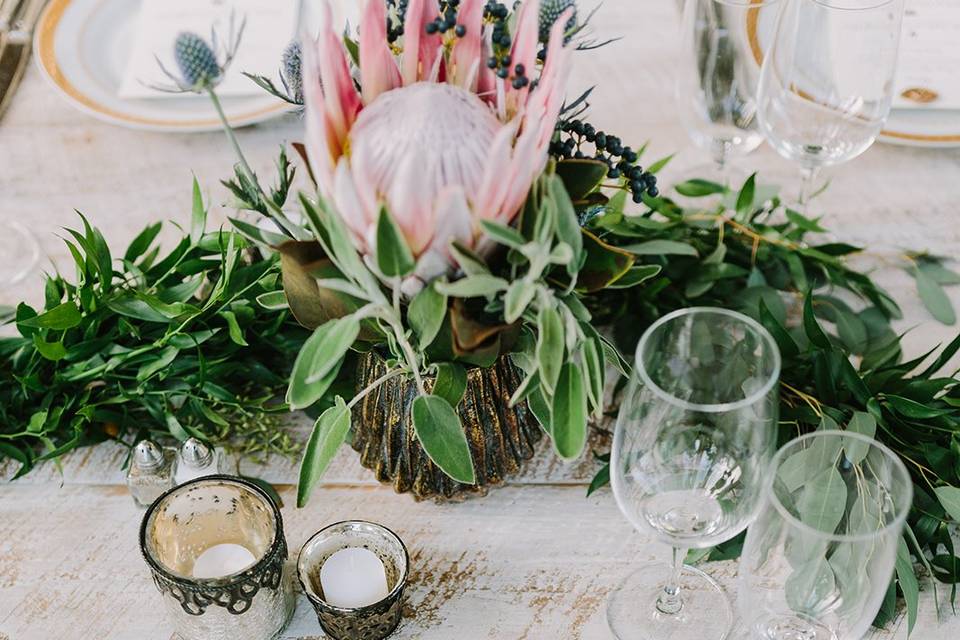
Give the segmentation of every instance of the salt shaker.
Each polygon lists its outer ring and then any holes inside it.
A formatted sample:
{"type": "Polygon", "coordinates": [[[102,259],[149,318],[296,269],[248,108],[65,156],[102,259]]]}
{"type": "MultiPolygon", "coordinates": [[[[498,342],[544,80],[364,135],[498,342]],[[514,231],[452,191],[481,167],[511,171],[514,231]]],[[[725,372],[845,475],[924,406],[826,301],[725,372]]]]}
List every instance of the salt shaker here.
{"type": "Polygon", "coordinates": [[[219,465],[219,452],[196,438],[190,438],[181,445],[174,483],[178,486],[190,480],[205,476],[217,474],[220,472],[219,465]]]}
{"type": "Polygon", "coordinates": [[[174,478],[176,462],[174,451],[163,451],[157,444],[149,440],[143,440],[135,447],[127,475],[127,482],[130,493],[137,506],[144,508],[151,504],[166,491],[174,487],[174,478]]]}

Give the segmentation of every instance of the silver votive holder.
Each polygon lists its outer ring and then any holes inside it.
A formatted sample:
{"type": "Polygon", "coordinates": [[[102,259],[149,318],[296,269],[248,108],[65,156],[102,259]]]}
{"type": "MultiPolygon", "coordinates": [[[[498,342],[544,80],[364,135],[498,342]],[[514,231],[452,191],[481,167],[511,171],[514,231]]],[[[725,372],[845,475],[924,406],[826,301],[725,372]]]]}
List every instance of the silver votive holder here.
{"type": "Polygon", "coordinates": [[[288,554],[279,508],[261,488],[240,478],[222,475],[212,475],[190,481],[163,494],[147,510],[140,530],[140,548],[166,607],[176,635],[183,640],[270,640],[279,636],[288,622],[296,606],[291,576],[284,576],[283,567],[288,554]]]}
{"type": "Polygon", "coordinates": [[[345,521],[328,526],[315,534],[302,547],[298,560],[298,577],[305,593],[316,611],[320,625],[327,636],[335,640],[381,640],[392,634],[400,622],[403,593],[407,583],[409,571],[409,556],[405,545],[395,533],[383,526],[365,521],[345,521]],[[332,605],[325,599],[320,578],[321,567],[336,552],[349,548],[364,548],[374,553],[383,564],[387,579],[388,595],[378,602],[358,608],[346,608],[332,605]]]}

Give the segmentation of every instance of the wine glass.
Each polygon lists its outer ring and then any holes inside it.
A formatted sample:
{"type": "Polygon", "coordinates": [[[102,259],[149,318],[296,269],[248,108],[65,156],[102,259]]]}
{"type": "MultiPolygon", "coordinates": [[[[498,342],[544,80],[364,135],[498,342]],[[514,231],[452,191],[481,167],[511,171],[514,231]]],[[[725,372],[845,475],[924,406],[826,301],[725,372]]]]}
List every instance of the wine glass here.
{"type": "Polygon", "coordinates": [[[673,547],[673,563],[650,563],[637,567],[612,594],[607,613],[610,628],[618,639],[662,640],[681,637],[714,640],[726,638],[733,621],[732,606],[722,589],[706,574],[683,563],[687,549],[712,547],[739,534],[750,522],[761,503],[764,472],[775,448],[778,407],[778,382],[781,360],[775,341],[759,323],[734,311],[710,308],[694,308],[676,311],[660,319],[645,332],[637,348],[635,367],[623,399],[615,431],[611,464],[611,485],[620,510],[636,528],[673,547]]]}
{"type": "Polygon", "coordinates": [[[14,304],[13,300],[7,300],[12,294],[13,288],[27,278],[33,271],[38,264],[40,253],[39,245],[33,233],[24,225],[14,220],[8,220],[4,222],[5,232],[0,235],[0,296],[0,319],[8,314],[2,308],[14,304]]]}
{"type": "Polygon", "coordinates": [[[800,165],[802,177],[799,202],[805,209],[812,188],[822,168],[849,161],[867,150],[877,138],[890,112],[905,0],[784,0],[763,65],[758,93],[758,119],[762,133],[779,154],[800,165]]]}
{"type": "Polygon", "coordinates": [[[739,602],[746,627],[756,640],[859,640],[866,633],[879,610],[890,585],[904,524],[912,499],[912,482],[902,460],[887,447],[859,433],[833,430],[819,431],[791,441],[776,454],[765,486],[766,504],[748,532],[739,568],[739,602]]]}
{"type": "Polygon", "coordinates": [[[695,145],[712,156],[713,165],[693,169],[698,176],[710,178],[721,184],[728,184],[732,181],[730,161],[749,154],[761,145],[764,138],[757,125],[756,95],[760,77],[762,55],[750,31],[755,30],[762,12],[774,10],[780,0],[685,0],[681,25],[682,58],[675,85],[676,100],[682,121],[695,145]]]}

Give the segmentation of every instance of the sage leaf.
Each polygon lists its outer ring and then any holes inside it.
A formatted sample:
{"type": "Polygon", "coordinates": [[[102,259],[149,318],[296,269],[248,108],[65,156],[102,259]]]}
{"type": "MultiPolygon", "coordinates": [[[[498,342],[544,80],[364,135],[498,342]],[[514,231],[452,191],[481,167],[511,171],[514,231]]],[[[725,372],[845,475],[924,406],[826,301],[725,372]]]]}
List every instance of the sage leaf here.
{"type": "Polygon", "coordinates": [[[551,413],[551,405],[542,387],[538,385],[529,395],[527,399],[529,408],[539,422],[545,433],[552,436],[553,431],[551,413]]]}
{"type": "Polygon", "coordinates": [[[413,298],[408,309],[407,319],[417,336],[420,349],[426,349],[434,340],[443,325],[447,310],[448,301],[446,295],[438,291],[435,282],[426,286],[413,298]]]}
{"type": "MultiPolygon", "coordinates": [[[[847,425],[846,430],[872,438],[875,436],[877,425],[876,419],[869,413],[857,411],[853,415],[851,420],[847,425]]],[[[847,459],[854,465],[860,464],[868,454],[870,444],[853,438],[845,440],[844,448],[847,459]]]]}
{"type": "Polygon", "coordinates": [[[339,367],[338,363],[343,359],[347,352],[357,339],[360,331],[360,323],[356,316],[352,315],[333,320],[316,330],[314,335],[320,335],[320,343],[305,382],[309,385],[325,379],[331,370],[339,367]],[[321,331],[324,327],[327,331],[321,331]]]}
{"type": "Polygon", "coordinates": [[[350,412],[342,398],[338,396],[335,400],[335,404],[324,412],[316,422],[306,447],[301,461],[297,494],[297,505],[300,509],[306,505],[314,488],[328,467],[337,451],[345,440],[351,424],[350,412]]]}
{"type": "Polygon", "coordinates": [[[518,321],[531,303],[537,292],[537,287],[531,285],[524,280],[517,280],[511,283],[504,297],[504,318],[507,323],[511,324],[518,321]]]}
{"type": "Polygon", "coordinates": [[[955,325],[957,318],[953,306],[942,285],[937,282],[929,273],[917,268],[914,273],[920,297],[924,304],[933,316],[940,322],[947,325],[955,325]]]}
{"type": "Polygon", "coordinates": [[[652,240],[642,243],[623,246],[622,249],[627,251],[636,255],[652,255],[656,256],[669,255],[676,255],[696,257],[700,255],[693,246],[683,242],[668,240],[652,240]]]}
{"type": "Polygon", "coordinates": [[[461,298],[483,297],[492,296],[507,289],[510,284],[505,280],[491,275],[479,274],[460,279],[452,283],[445,283],[439,282],[435,284],[437,291],[447,296],[461,298]]]}
{"type": "Polygon", "coordinates": [[[847,488],[842,477],[835,466],[830,466],[805,485],[798,499],[797,506],[802,522],[819,531],[830,534],[834,533],[846,510],[847,488]]]}
{"type": "Polygon", "coordinates": [[[536,346],[536,357],[542,385],[551,395],[556,387],[564,361],[565,341],[563,322],[559,312],[551,306],[543,306],[538,313],[538,336],[536,346]]]}
{"type": "Polygon", "coordinates": [[[513,249],[521,249],[527,242],[523,235],[515,229],[503,224],[489,220],[481,220],[480,224],[484,232],[492,239],[498,243],[513,249]]]}
{"type": "Polygon", "coordinates": [[[575,277],[579,270],[584,252],[583,236],[575,208],[561,178],[554,174],[550,180],[550,195],[557,206],[556,233],[558,240],[569,245],[573,252],[573,258],[566,264],[567,272],[571,277],[575,277]]]}
{"type": "Polygon", "coordinates": [[[432,394],[446,399],[453,408],[457,407],[462,399],[464,395],[467,385],[467,374],[465,369],[462,365],[455,363],[438,363],[436,366],[437,370],[436,377],[432,391],[432,394]]]}
{"type": "Polygon", "coordinates": [[[381,208],[378,219],[376,234],[376,253],[377,265],[381,273],[388,277],[405,277],[412,272],[416,264],[412,253],[398,226],[385,208],[381,208]]]}
{"type": "Polygon", "coordinates": [[[580,456],[585,448],[587,440],[587,397],[580,369],[572,361],[563,365],[554,393],[551,415],[552,433],[555,449],[562,459],[573,460],[580,456]]]}
{"type": "Polygon", "coordinates": [[[317,328],[311,336],[306,340],[295,361],[291,374],[286,397],[287,403],[295,410],[304,409],[312,405],[322,398],[334,381],[342,363],[342,356],[339,361],[334,361],[327,374],[323,379],[312,382],[307,381],[314,373],[317,360],[323,356],[324,343],[332,325],[332,321],[317,328]]]}
{"type": "Polygon", "coordinates": [[[950,486],[939,487],[934,490],[939,501],[947,513],[955,522],[960,523],[960,489],[950,486]]]}
{"type": "Polygon", "coordinates": [[[413,419],[415,431],[420,442],[429,457],[447,476],[461,483],[471,485],[476,482],[475,470],[468,442],[460,418],[448,401],[442,396],[418,396],[413,403],[413,419]]]}

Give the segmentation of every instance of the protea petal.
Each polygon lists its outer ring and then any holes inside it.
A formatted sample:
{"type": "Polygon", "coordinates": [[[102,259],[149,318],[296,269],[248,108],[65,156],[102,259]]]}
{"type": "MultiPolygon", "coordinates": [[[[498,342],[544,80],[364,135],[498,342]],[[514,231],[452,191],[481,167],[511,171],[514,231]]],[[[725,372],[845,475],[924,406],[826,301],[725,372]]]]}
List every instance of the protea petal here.
{"type": "Polygon", "coordinates": [[[492,144],[487,158],[483,177],[474,206],[479,217],[486,219],[497,219],[500,215],[501,207],[509,186],[506,173],[511,169],[512,147],[515,139],[518,123],[514,121],[504,126],[497,135],[492,144]]]}
{"type": "MultiPolygon", "coordinates": [[[[520,9],[517,21],[517,32],[511,53],[512,65],[523,65],[526,73],[533,73],[535,68],[539,37],[539,16],[540,0],[526,0],[520,9]]],[[[522,100],[529,90],[529,85],[518,90],[511,87],[511,91],[518,93],[520,97],[518,99],[522,100]]]]}
{"type": "Polygon", "coordinates": [[[303,51],[303,83],[305,104],[306,136],[306,145],[312,172],[322,193],[329,194],[332,190],[335,157],[339,155],[339,144],[328,130],[326,113],[324,108],[325,102],[320,81],[320,74],[315,47],[306,46],[303,51]]]}
{"type": "Polygon", "coordinates": [[[404,28],[404,50],[402,66],[403,85],[409,85],[417,82],[428,76],[432,71],[442,46],[442,40],[439,34],[426,34],[426,25],[439,14],[439,7],[436,0],[411,0],[408,6],[404,28]]]}
{"type": "Polygon", "coordinates": [[[325,112],[342,151],[350,128],[362,106],[361,101],[353,82],[343,45],[333,26],[330,7],[325,0],[322,4],[322,21],[316,44],[317,62],[320,72],[320,79],[324,96],[325,112]]]}
{"type": "Polygon", "coordinates": [[[484,0],[464,0],[461,4],[458,15],[459,24],[466,28],[466,34],[455,42],[452,53],[452,82],[468,90],[476,92],[483,46],[482,33],[484,0]]]}
{"type": "Polygon", "coordinates": [[[362,202],[358,194],[348,159],[343,158],[338,162],[335,172],[333,188],[333,197],[337,207],[337,212],[360,242],[363,250],[367,250],[367,242],[366,233],[375,223],[374,215],[362,202]]]}
{"type": "MultiPolygon", "coordinates": [[[[433,195],[436,191],[430,183],[431,171],[425,171],[424,159],[416,155],[408,155],[397,169],[396,176],[386,196],[390,211],[414,254],[419,255],[426,249],[433,235],[434,225],[433,195]]],[[[428,165],[433,161],[427,160],[428,165]]]]}
{"type": "Polygon", "coordinates": [[[531,99],[540,101],[543,114],[538,123],[541,130],[539,145],[545,147],[553,135],[555,123],[562,107],[566,85],[570,72],[570,60],[572,50],[564,46],[565,26],[574,13],[574,9],[569,9],[553,24],[548,46],[547,57],[538,87],[531,99]]]}
{"type": "Polygon", "coordinates": [[[395,59],[387,42],[386,25],[386,7],[383,0],[368,0],[360,27],[359,52],[362,95],[364,104],[370,104],[382,93],[393,89],[402,85],[402,78],[395,59]]]}

